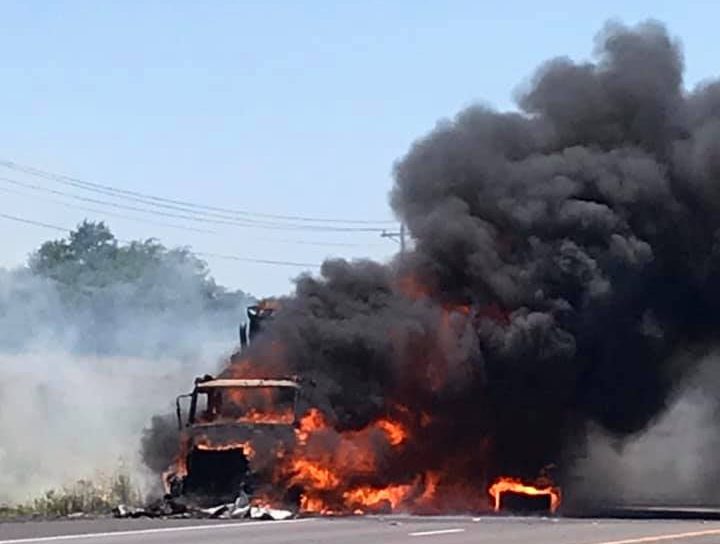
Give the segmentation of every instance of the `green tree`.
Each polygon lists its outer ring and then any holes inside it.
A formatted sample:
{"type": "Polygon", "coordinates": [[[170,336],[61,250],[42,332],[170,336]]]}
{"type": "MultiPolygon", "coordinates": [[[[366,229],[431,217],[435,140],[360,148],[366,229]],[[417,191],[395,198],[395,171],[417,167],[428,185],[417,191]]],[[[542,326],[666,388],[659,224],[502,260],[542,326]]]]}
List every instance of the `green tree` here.
{"type": "Polygon", "coordinates": [[[45,242],[30,258],[29,267],[34,274],[54,280],[66,288],[86,293],[119,284],[138,283],[151,275],[165,273],[169,280],[182,276],[210,299],[224,292],[209,276],[206,263],[194,256],[187,248],[167,249],[153,238],[142,241],[134,241],[124,245],[120,244],[104,222],[95,223],[85,220],[64,239],[45,242]]]}
{"type": "Polygon", "coordinates": [[[33,343],[47,342],[58,343],[75,352],[151,356],[172,354],[195,357],[210,345],[232,341],[236,337],[237,325],[250,298],[241,291],[229,291],[217,285],[210,275],[206,263],[186,248],[167,249],[155,239],[127,242],[118,241],[105,223],[85,221],[64,238],[44,243],[29,259],[27,268],[0,275],[0,346],[10,346],[14,349],[33,343]]]}
{"type": "Polygon", "coordinates": [[[77,285],[79,280],[94,280],[92,283],[98,286],[113,279],[101,273],[112,263],[116,260],[119,252],[117,241],[109,229],[103,222],[95,223],[86,220],[78,226],[77,230],[71,232],[68,238],[59,240],[45,242],[30,258],[29,265],[32,272],[38,275],[52,279],[64,285],[77,285]]]}

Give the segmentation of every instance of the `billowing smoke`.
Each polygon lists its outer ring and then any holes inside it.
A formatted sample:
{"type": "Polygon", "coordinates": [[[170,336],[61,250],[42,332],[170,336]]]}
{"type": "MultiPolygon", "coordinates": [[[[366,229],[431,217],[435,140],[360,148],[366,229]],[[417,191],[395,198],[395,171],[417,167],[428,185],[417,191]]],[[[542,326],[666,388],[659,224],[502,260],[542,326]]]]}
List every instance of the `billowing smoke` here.
{"type": "Polygon", "coordinates": [[[0,502],[28,500],[47,490],[69,484],[78,479],[112,475],[121,464],[141,478],[139,455],[140,433],[152,414],[171,410],[174,396],[190,387],[193,376],[213,370],[230,351],[237,336],[237,325],[247,300],[243,293],[226,293],[214,287],[195,261],[182,252],[167,252],[156,245],[147,245],[139,252],[154,259],[137,260],[127,266],[110,256],[61,277],[61,269],[77,263],[70,258],[47,275],[34,269],[0,270],[0,437],[0,502]],[[219,296],[208,296],[209,287],[219,296]]]}
{"type": "Polygon", "coordinates": [[[720,83],[707,83],[688,93],[682,86],[683,61],[680,47],[657,22],[630,27],[609,23],[597,37],[596,62],[576,63],[563,57],[544,63],[519,98],[520,112],[501,113],[480,106],[466,109],[419,140],[396,165],[391,204],[412,235],[414,248],[389,266],[365,262],[326,261],[319,277],[301,277],[267,337],[247,355],[258,365],[269,364],[314,378],[313,400],[339,429],[359,429],[389,412],[405,422],[412,436],[400,459],[389,455],[373,478],[384,484],[410,481],[414,474],[440,472],[448,485],[469,485],[482,490],[492,478],[503,474],[531,478],[552,463],[567,471],[595,440],[586,440],[589,427],[619,443],[648,427],[668,407],[684,378],[695,372],[700,355],[715,346],[720,315],[720,83]]]}
{"type": "MultiPolygon", "coordinates": [[[[44,350],[19,354],[0,354],[3,376],[0,386],[0,428],[3,438],[0,448],[0,502],[20,502],[36,498],[46,491],[73,484],[82,478],[100,486],[121,471],[130,475],[134,485],[151,491],[157,479],[146,475],[138,458],[138,446],[140,431],[151,414],[170,409],[169,402],[176,393],[186,388],[201,365],[201,361],[192,364],[172,356],[155,359],[121,356],[92,356],[53,350],[44,350]]],[[[203,362],[207,366],[215,362],[210,359],[203,362]]]]}
{"type": "Polygon", "coordinates": [[[720,384],[718,378],[717,353],[700,358],[699,370],[689,378],[673,396],[667,411],[661,414],[645,429],[631,437],[612,435],[596,425],[589,426],[586,447],[569,471],[568,478],[572,483],[573,498],[572,508],[576,510],[589,508],[600,511],[609,505],[704,506],[717,504],[719,497],[720,473],[714,460],[720,441],[718,425],[720,384]]]}

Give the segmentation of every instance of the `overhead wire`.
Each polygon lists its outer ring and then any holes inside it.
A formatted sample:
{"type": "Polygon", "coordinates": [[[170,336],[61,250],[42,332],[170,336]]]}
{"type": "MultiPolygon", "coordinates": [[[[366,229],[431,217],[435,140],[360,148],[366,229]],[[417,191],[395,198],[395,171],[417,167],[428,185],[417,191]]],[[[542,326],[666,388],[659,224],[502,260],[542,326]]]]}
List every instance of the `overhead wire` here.
{"type": "MultiPolygon", "coordinates": [[[[0,166],[88,191],[98,192],[107,196],[138,202],[167,209],[223,218],[243,216],[245,221],[256,221],[252,217],[278,221],[293,221],[301,223],[324,223],[328,229],[331,224],[354,225],[376,225],[375,230],[382,231],[381,225],[390,225],[398,223],[392,220],[367,220],[311,217],[299,215],[283,215],[212,206],[158,196],[88,181],[73,177],[55,173],[29,166],[19,164],[12,161],[0,159],[0,166]]],[[[346,227],[342,230],[352,230],[346,227]]]]}
{"type": "Polygon", "coordinates": [[[32,225],[57,230],[64,232],[69,232],[69,229],[46,223],[27,219],[9,215],[0,212],[0,218],[32,225]]]}
{"type": "Polygon", "coordinates": [[[25,193],[5,187],[0,187],[0,192],[18,195],[22,197],[57,204],[66,207],[92,213],[133,221],[150,224],[156,226],[166,227],[199,233],[210,234],[218,234],[216,231],[188,226],[155,221],[146,218],[134,217],[106,210],[64,202],[62,200],[25,193]]]}
{"type": "MultiPolygon", "coordinates": [[[[97,208],[75,204],[51,197],[42,196],[0,186],[0,192],[16,195],[29,199],[52,203],[69,208],[130,221],[164,227],[205,234],[220,235],[221,233],[215,230],[205,229],[190,226],[157,221],[143,217],[136,217],[97,208]]],[[[278,238],[253,237],[257,241],[285,244],[343,248],[378,247],[380,244],[366,243],[338,242],[305,240],[278,238]]],[[[0,177],[0,182],[6,182],[0,177]]]]}
{"type": "Polygon", "coordinates": [[[60,196],[80,201],[107,206],[128,211],[132,211],[191,221],[237,227],[277,230],[328,232],[367,232],[382,232],[386,229],[375,227],[351,227],[281,224],[262,223],[246,219],[222,219],[154,210],[126,204],[77,195],[35,184],[22,181],[12,178],[0,177],[0,182],[60,196]]]}
{"type": "MultiPolygon", "coordinates": [[[[310,263],[287,261],[282,261],[267,259],[251,259],[251,262],[261,264],[277,265],[290,266],[305,267],[319,269],[321,265],[314,263],[310,263]]],[[[201,252],[193,251],[194,255],[221,259],[228,260],[240,261],[244,262],[249,260],[243,257],[232,255],[227,255],[208,252],[201,252]]]]}

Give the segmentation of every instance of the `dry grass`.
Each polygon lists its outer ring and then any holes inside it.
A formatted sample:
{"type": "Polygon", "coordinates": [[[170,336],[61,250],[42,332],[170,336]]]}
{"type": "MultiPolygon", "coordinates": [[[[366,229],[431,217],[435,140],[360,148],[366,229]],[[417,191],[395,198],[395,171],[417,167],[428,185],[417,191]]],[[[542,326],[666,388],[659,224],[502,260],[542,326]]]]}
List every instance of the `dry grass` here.
{"type": "Polygon", "coordinates": [[[126,471],[118,471],[110,476],[100,475],[92,479],[82,479],[58,489],[52,489],[47,491],[41,496],[22,504],[0,505],[0,519],[37,518],[51,518],[66,517],[74,514],[103,515],[111,513],[112,509],[119,504],[140,504],[143,499],[138,487],[134,485],[130,476],[126,471]]]}

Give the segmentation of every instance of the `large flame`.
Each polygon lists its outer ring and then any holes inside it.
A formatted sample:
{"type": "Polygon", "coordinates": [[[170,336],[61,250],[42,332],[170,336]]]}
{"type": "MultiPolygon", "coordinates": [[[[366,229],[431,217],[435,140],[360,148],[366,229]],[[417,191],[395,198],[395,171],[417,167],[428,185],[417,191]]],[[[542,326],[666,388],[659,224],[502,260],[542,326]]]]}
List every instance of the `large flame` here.
{"type": "MultiPolygon", "coordinates": [[[[549,481],[530,484],[516,478],[502,477],[490,486],[488,492],[493,501],[487,501],[484,489],[452,480],[453,467],[464,457],[461,451],[443,467],[414,473],[410,472],[390,481],[385,479],[384,472],[390,460],[405,456],[413,442],[413,432],[419,432],[432,422],[429,414],[416,414],[414,425],[405,420],[412,415],[405,407],[398,406],[391,410],[396,416],[384,416],[357,430],[337,431],[320,410],[312,408],[298,421],[295,430],[295,445],[291,448],[262,449],[260,454],[252,441],[212,443],[206,436],[195,437],[194,448],[202,450],[216,450],[242,449],[249,461],[274,459],[273,480],[279,494],[286,489],[295,488],[301,490],[300,509],[304,512],[324,515],[398,512],[437,513],[454,509],[481,511],[491,509],[500,510],[502,494],[510,492],[532,496],[549,496],[551,513],[557,511],[561,498],[560,490],[549,481]]],[[[176,459],[173,472],[181,477],[187,474],[186,451],[176,459]]],[[[272,496],[263,496],[262,500],[269,504],[276,502],[272,496]]]]}
{"type": "Polygon", "coordinates": [[[352,481],[365,479],[376,475],[378,459],[375,449],[379,442],[387,448],[399,448],[407,438],[408,432],[401,422],[386,418],[381,419],[360,430],[336,433],[318,409],[311,409],[300,421],[296,431],[297,445],[294,451],[289,453],[278,468],[277,479],[279,484],[285,481],[302,489],[301,509],[307,512],[327,514],[339,512],[363,512],[367,509],[372,510],[397,508],[414,488],[409,484],[393,484],[384,486],[352,485],[352,481]]]}
{"type": "MultiPolygon", "coordinates": [[[[316,407],[310,408],[295,422],[294,406],[280,409],[278,391],[260,388],[256,390],[230,390],[219,404],[223,407],[201,424],[245,423],[294,424],[294,443],[277,444],[258,435],[248,442],[211,444],[205,438],[195,439],[197,449],[217,450],[242,448],[253,470],[260,464],[274,486],[261,499],[268,504],[276,504],[298,493],[300,511],[325,515],[397,512],[416,513],[439,513],[451,511],[489,511],[500,507],[502,493],[511,491],[531,495],[550,495],[552,512],[557,510],[560,500],[559,490],[552,486],[532,486],[510,478],[503,478],[489,487],[492,501],[488,500],[488,484],[485,464],[490,457],[490,444],[485,436],[468,434],[467,448],[455,451],[444,451],[442,456],[428,456],[436,447],[428,447],[438,429],[459,430],[455,423],[432,411],[432,401],[416,407],[413,397],[398,396],[397,400],[388,400],[364,426],[345,428],[332,412],[325,413],[316,407]]],[[[413,342],[397,337],[397,356],[408,361],[407,383],[413,395],[419,393],[432,400],[451,384],[450,376],[458,373],[457,362],[437,345],[413,342]]],[[[437,312],[437,341],[441,344],[453,345],[475,317],[502,322],[504,312],[495,306],[483,312],[472,306],[445,304],[437,312]]],[[[256,376],[264,365],[254,365],[251,358],[243,358],[232,365],[231,375],[237,377],[256,376]]],[[[411,276],[402,287],[415,299],[425,297],[425,288],[411,276]]],[[[187,475],[186,451],[177,458],[174,470],[178,476],[187,475]]],[[[275,344],[270,348],[273,364],[282,367],[282,349],[275,344]]]]}

